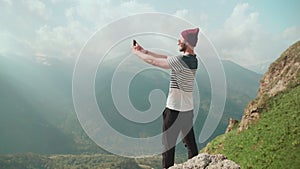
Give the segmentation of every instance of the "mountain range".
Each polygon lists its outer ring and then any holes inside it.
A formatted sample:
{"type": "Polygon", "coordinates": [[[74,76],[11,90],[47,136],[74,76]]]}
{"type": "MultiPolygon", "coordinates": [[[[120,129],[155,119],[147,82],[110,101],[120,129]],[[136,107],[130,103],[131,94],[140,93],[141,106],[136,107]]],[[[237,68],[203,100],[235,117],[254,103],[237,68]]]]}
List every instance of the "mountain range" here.
{"type": "MultiPolygon", "coordinates": [[[[43,154],[52,154],[81,153],[85,152],[92,153],[107,153],[90,140],[81,127],[76,116],[72,100],[72,76],[74,65],[54,58],[47,58],[47,62],[41,61],[31,57],[27,58],[0,56],[0,91],[1,95],[0,102],[0,154],[24,152],[31,152],[43,154]]],[[[230,61],[223,61],[227,84],[227,95],[224,113],[221,121],[216,130],[207,142],[199,145],[200,148],[217,135],[224,133],[230,117],[240,119],[244,108],[248,102],[256,96],[261,75],[246,69],[230,61]]],[[[161,132],[161,125],[162,121],[161,117],[153,122],[146,124],[132,124],[122,117],[115,108],[112,101],[110,90],[110,79],[113,72],[109,70],[103,74],[98,74],[95,80],[96,87],[95,90],[98,103],[103,104],[104,115],[108,122],[118,131],[132,137],[145,137],[154,135],[161,132]],[[138,126],[131,130],[127,130],[134,125],[138,126]]],[[[137,109],[143,111],[149,109],[148,95],[150,91],[157,88],[162,90],[167,95],[169,78],[166,74],[156,70],[151,70],[143,72],[136,76],[131,85],[129,96],[132,103],[137,109]]],[[[196,135],[199,135],[200,132],[207,115],[210,104],[210,97],[211,93],[209,79],[208,75],[202,63],[197,73],[200,78],[198,79],[199,89],[201,99],[200,103],[199,114],[195,122],[196,135]]]]}

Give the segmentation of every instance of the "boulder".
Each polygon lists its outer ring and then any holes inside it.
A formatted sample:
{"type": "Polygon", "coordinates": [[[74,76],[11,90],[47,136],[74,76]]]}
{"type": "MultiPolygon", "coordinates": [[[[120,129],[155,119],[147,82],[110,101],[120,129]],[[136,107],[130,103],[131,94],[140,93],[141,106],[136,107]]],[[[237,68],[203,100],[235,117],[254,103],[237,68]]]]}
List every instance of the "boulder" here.
{"type": "Polygon", "coordinates": [[[206,153],[202,153],[185,162],[181,164],[176,164],[168,169],[240,169],[240,166],[234,162],[228,159],[224,155],[220,154],[212,155],[206,153]]]}

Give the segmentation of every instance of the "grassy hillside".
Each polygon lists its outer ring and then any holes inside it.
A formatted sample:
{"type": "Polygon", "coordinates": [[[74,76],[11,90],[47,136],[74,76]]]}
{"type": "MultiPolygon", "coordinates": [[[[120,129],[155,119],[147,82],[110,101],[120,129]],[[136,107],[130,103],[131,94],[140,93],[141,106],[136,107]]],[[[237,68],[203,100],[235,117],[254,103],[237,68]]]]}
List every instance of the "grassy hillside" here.
{"type": "Polygon", "coordinates": [[[267,101],[267,105],[265,111],[261,113],[260,121],[253,125],[247,130],[245,130],[238,134],[237,135],[236,129],[229,133],[219,136],[210,143],[202,151],[215,154],[217,153],[221,153],[225,155],[230,159],[241,165],[242,168],[290,168],[288,169],[299,168],[300,164],[300,86],[297,87],[286,92],[282,93],[267,101]]]}

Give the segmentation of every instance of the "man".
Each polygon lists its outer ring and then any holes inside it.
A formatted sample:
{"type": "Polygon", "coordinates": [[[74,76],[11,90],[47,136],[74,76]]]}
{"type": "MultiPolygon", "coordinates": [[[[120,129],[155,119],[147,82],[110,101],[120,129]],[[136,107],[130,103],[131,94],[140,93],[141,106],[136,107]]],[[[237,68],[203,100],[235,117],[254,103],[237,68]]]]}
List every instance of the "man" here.
{"type": "Polygon", "coordinates": [[[174,165],[175,146],[177,138],[180,132],[182,133],[184,143],[188,150],[188,157],[189,159],[197,155],[198,151],[193,130],[193,90],[195,75],[197,69],[198,63],[194,49],[197,43],[199,28],[194,29],[188,29],[181,32],[182,37],[178,40],[179,50],[183,55],[173,57],[169,57],[165,55],[152,52],[145,49],[137,43],[132,46],[132,52],[145,62],[158,67],[166,69],[171,69],[171,76],[169,92],[165,109],[163,113],[163,143],[164,147],[162,164],[164,169],[174,165]]]}

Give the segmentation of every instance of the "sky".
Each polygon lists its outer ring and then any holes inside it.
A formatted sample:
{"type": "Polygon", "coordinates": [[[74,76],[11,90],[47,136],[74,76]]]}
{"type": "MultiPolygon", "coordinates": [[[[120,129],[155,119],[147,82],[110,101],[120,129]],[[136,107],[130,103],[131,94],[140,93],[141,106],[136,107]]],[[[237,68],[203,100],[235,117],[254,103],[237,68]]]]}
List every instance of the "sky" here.
{"type": "MultiPolygon", "coordinates": [[[[55,57],[68,60],[75,60],[84,45],[94,33],[102,27],[118,19],[135,14],[150,12],[160,12],[176,16],[186,20],[200,27],[203,33],[209,38],[219,54],[220,58],[226,60],[230,60],[242,66],[259,73],[264,73],[270,63],[276,60],[285,49],[300,39],[300,1],[296,0],[277,1],[265,0],[192,0],[188,1],[154,0],[150,1],[142,0],[0,0],[0,56],[15,57],[21,56],[28,57],[55,57]]],[[[143,24],[150,24],[155,21],[148,20],[143,24]]]]}

